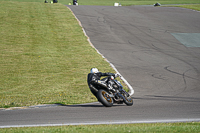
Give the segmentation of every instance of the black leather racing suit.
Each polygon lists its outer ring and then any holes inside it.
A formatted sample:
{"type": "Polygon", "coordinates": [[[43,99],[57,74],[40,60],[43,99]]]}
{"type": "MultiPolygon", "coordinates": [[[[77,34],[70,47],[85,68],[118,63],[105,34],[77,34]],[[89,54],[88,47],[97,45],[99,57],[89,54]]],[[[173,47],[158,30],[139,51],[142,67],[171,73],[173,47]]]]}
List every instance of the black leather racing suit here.
{"type": "MultiPolygon", "coordinates": [[[[89,87],[92,93],[96,96],[96,93],[99,91],[95,88],[100,84],[98,81],[103,76],[114,76],[115,78],[115,74],[113,73],[105,73],[100,72],[96,73],[89,73],[87,78],[88,84],[89,87]]],[[[107,83],[109,79],[103,79],[101,80],[106,80],[106,83],[107,83]]],[[[105,84],[102,84],[102,86],[105,85],[105,84]]],[[[107,84],[106,85],[107,87],[107,84]]]]}

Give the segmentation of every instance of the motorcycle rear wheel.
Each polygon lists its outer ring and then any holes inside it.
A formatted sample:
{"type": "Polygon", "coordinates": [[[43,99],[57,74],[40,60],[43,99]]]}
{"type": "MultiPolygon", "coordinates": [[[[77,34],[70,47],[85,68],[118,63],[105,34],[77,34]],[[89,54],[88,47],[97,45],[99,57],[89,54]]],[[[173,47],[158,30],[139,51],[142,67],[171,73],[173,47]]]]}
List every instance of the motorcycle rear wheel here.
{"type": "Polygon", "coordinates": [[[100,89],[97,93],[97,98],[99,101],[100,102],[105,106],[107,107],[111,107],[113,104],[113,98],[108,95],[110,94],[106,91],[101,89],[101,91],[100,89]]]}

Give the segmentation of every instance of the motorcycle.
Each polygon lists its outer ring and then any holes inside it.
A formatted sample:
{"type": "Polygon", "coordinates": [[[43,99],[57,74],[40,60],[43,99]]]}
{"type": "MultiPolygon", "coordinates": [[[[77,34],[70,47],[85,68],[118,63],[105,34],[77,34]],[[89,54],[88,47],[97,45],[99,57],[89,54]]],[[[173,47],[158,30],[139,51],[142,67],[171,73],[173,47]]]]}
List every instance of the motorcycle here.
{"type": "Polygon", "coordinates": [[[104,106],[109,107],[113,106],[114,103],[122,104],[124,103],[128,106],[132,106],[133,104],[133,100],[131,96],[123,89],[123,87],[119,81],[117,80],[112,76],[109,76],[101,80],[95,81],[97,82],[95,88],[96,88],[98,92],[97,92],[96,96],[99,102],[101,102],[104,106]]]}
{"type": "Polygon", "coordinates": [[[77,0],[73,0],[73,5],[78,5],[77,0]]]}

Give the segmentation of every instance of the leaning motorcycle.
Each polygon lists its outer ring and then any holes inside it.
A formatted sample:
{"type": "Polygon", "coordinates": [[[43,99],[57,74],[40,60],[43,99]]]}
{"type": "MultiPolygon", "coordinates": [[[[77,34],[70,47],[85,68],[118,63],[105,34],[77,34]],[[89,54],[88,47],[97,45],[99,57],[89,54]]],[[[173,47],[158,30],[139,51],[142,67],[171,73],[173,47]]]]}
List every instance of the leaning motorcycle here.
{"type": "Polygon", "coordinates": [[[101,102],[104,106],[109,107],[113,106],[114,103],[122,104],[124,103],[128,106],[132,106],[133,104],[133,100],[131,96],[123,89],[123,87],[120,82],[116,80],[113,76],[109,76],[101,80],[95,81],[97,82],[95,86],[98,92],[97,92],[96,96],[99,102],[101,102]]]}
{"type": "Polygon", "coordinates": [[[73,0],[73,5],[77,5],[77,3],[78,5],[77,0],[73,0]]]}

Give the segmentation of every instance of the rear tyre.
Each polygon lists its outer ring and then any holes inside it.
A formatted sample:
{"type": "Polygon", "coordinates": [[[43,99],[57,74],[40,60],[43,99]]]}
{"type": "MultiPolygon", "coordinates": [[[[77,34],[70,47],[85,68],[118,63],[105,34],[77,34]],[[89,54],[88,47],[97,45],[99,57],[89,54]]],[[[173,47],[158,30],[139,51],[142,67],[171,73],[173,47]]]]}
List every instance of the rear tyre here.
{"type": "Polygon", "coordinates": [[[107,91],[103,90],[99,90],[97,93],[97,98],[99,101],[100,102],[105,106],[107,107],[111,107],[113,104],[113,98],[109,96],[109,93],[107,91]]]}

